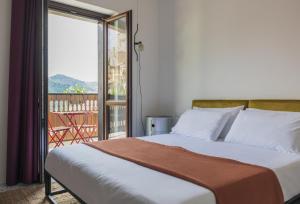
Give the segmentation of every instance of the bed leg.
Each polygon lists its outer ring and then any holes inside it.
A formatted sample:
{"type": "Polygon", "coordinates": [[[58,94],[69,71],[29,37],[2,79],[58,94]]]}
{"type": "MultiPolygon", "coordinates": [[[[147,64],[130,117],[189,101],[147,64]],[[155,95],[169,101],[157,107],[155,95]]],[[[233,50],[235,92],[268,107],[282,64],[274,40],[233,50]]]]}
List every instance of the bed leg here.
{"type": "Polygon", "coordinates": [[[45,171],[44,173],[45,189],[45,195],[48,200],[51,204],[57,204],[57,203],[52,196],[53,192],[52,194],[51,185],[51,177],[49,173],[45,171]]]}
{"type": "Polygon", "coordinates": [[[56,180],[56,182],[64,188],[63,190],[54,191],[54,192],[52,191],[51,186],[51,179],[53,178],[49,173],[45,171],[44,173],[45,191],[45,196],[51,204],[57,204],[57,203],[54,198],[55,195],[61,195],[59,194],[69,193],[80,202],[79,203],[85,204],[78,196],[70,191],[63,185],[56,180]]]}
{"type": "Polygon", "coordinates": [[[45,171],[44,175],[45,179],[44,182],[45,180],[45,194],[47,197],[51,195],[51,177],[48,173],[48,172],[45,171]]]}

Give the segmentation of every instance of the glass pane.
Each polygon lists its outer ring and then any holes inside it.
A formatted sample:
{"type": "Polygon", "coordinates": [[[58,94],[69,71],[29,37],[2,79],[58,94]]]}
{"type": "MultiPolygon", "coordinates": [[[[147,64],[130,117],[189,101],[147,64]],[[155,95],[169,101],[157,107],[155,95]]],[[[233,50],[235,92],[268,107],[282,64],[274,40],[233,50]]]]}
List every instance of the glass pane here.
{"type": "Polygon", "coordinates": [[[113,139],[122,138],[126,137],[126,106],[110,106],[108,109],[108,118],[109,120],[108,125],[109,135],[109,139],[113,139]]]}
{"type": "Polygon", "coordinates": [[[127,50],[127,31],[126,18],[124,17],[122,18],[108,23],[108,77],[108,100],[126,100],[127,90],[127,50]]]}

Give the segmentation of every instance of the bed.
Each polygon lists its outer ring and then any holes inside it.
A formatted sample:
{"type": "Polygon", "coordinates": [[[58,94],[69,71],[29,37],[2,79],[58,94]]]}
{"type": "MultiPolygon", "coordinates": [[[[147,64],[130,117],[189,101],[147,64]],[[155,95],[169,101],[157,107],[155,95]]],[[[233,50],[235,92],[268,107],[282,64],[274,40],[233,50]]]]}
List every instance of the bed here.
{"type": "MultiPolygon", "coordinates": [[[[46,176],[46,193],[49,199],[53,202],[55,201],[50,196],[67,191],[71,192],[80,202],[85,203],[158,203],[215,204],[216,200],[214,194],[209,190],[184,180],[162,173],[155,171],[125,160],[109,155],[83,144],[54,149],[48,155],[45,166],[46,176]],[[62,192],[51,192],[51,177],[64,186],[66,190],[62,192]]],[[[269,168],[273,170],[277,176],[284,195],[284,200],[288,203],[297,203],[298,195],[300,192],[300,154],[287,154],[257,147],[220,142],[211,142],[176,134],[167,134],[140,138],[138,139],[174,146],[179,146],[194,152],[212,156],[222,157],[269,168]]],[[[277,110],[300,111],[300,101],[282,101],[258,100],[254,101],[240,100],[227,100],[223,101],[211,100],[195,100],[192,107],[230,107],[242,105],[249,107],[277,110]]]]}

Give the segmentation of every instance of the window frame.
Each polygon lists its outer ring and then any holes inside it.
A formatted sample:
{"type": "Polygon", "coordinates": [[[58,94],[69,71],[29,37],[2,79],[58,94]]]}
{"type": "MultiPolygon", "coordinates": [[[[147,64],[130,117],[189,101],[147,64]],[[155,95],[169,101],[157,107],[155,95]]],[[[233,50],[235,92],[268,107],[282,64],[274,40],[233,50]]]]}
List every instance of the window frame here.
{"type": "Polygon", "coordinates": [[[105,19],[104,26],[104,73],[103,71],[104,77],[103,86],[104,90],[103,99],[103,112],[104,110],[103,118],[103,122],[104,126],[103,131],[104,139],[109,139],[109,120],[110,122],[109,113],[109,107],[116,106],[126,106],[126,137],[132,137],[132,47],[132,42],[133,44],[132,37],[132,10],[129,11],[124,12],[114,16],[105,19]],[[108,24],[113,21],[117,20],[124,17],[126,18],[127,32],[127,91],[126,100],[120,101],[109,100],[107,89],[108,87],[108,63],[107,65],[108,59],[108,55],[107,51],[108,47],[108,24]]]}
{"type": "MultiPolygon", "coordinates": [[[[45,117],[44,121],[45,131],[45,142],[46,156],[48,152],[48,121],[48,91],[48,15],[50,10],[60,13],[72,16],[76,16],[80,18],[84,18],[93,20],[97,21],[100,26],[101,23],[102,27],[102,32],[98,25],[98,39],[103,39],[104,35],[104,19],[111,17],[112,16],[108,15],[88,10],[69,5],[52,1],[48,1],[48,3],[46,7],[47,9],[45,13],[45,23],[46,21],[45,30],[45,47],[44,56],[45,60],[44,71],[44,94],[45,92],[44,101],[45,106],[44,113],[45,117]]],[[[103,111],[102,109],[103,93],[101,93],[103,81],[104,81],[103,76],[104,69],[103,60],[99,56],[98,65],[98,123],[98,133],[99,133],[104,129],[105,125],[100,122],[103,121],[103,111]]],[[[104,42],[103,42],[102,46],[98,42],[98,53],[103,52],[104,42]]],[[[103,135],[99,134],[98,139],[99,141],[104,139],[103,135]]],[[[102,58],[105,56],[103,54],[102,58]]]]}
{"type": "Polygon", "coordinates": [[[106,19],[110,17],[110,15],[108,15],[85,9],[69,5],[60,3],[59,2],[49,1],[48,4],[48,9],[49,9],[57,11],[64,13],[80,16],[81,17],[93,19],[98,21],[102,21],[102,22],[106,19]]]}
{"type": "Polygon", "coordinates": [[[48,152],[48,140],[47,136],[48,126],[47,119],[48,121],[48,103],[47,105],[48,97],[48,25],[48,14],[49,10],[51,10],[75,16],[92,19],[97,21],[102,24],[102,36],[100,36],[100,26],[99,29],[99,39],[103,38],[103,45],[99,46],[99,52],[103,52],[103,59],[99,61],[99,78],[98,80],[99,84],[98,91],[99,89],[98,98],[99,113],[98,133],[102,132],[99,136],[99,140],[104,140],[109,139],[108,134],[106,130],[108,126],[107,113],[107,108],[118,105],[118,103],[106,101],[106,80],[107,82],[106,75],[106,61],[107,57],[106,52],[106,47],[108,42],[106,39],[107,34],[106,23],[108,23],[122,17],[126,17],[127,21],[127,64],[127,95],[126,102],[120,106],[126,106],[126,136],[131,138],[132,134],[132,51],[133,47],[132,34],[132,10],[125,12],[112,16],[97,12],[73,6],[57,2],[45,0],[44,7],[44,21],[43,28],[44,32],[43,37],[44,50],[43,85],[43,95],[44,95],[43,99],[44,109],[43,118],[43,122],[44,132],[43,130],[45,145],[42,146],[46,153],[44,159],[45,159],[48,152]]]}

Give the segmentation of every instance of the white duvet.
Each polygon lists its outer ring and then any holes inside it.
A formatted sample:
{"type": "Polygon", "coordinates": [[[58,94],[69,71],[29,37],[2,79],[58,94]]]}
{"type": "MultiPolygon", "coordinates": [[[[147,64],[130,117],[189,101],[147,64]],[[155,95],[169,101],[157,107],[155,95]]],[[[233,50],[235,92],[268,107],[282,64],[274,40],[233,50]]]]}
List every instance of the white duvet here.
{"type": "MultiPolygon", "coordinates": [[[[133,204],[137,203],[182,204],[216,204],[214,195],[210,190],[178,178],[143,167],[128,161],[111,156],[100,151],[83,144],[82,144],[62,148],[58,148],[50,152],[46,160],[46,169],[50,174],[61,182],[84,201],[93,204],[99,203],[104,204],[133,204]]],[[[300,193],[300,154],[293,154],[281,153],[274,151],[250,146],[220,142],[210,142],[201,140],[197,138],[189,137],[173,134],[169,134],[140,138],[142,139],[168,145],[179,146],[198,153],[232,159],[247,163],[254,164],[270,168],[275,172],[280,182],[284,194],[285,202],[300,193]]]]}

